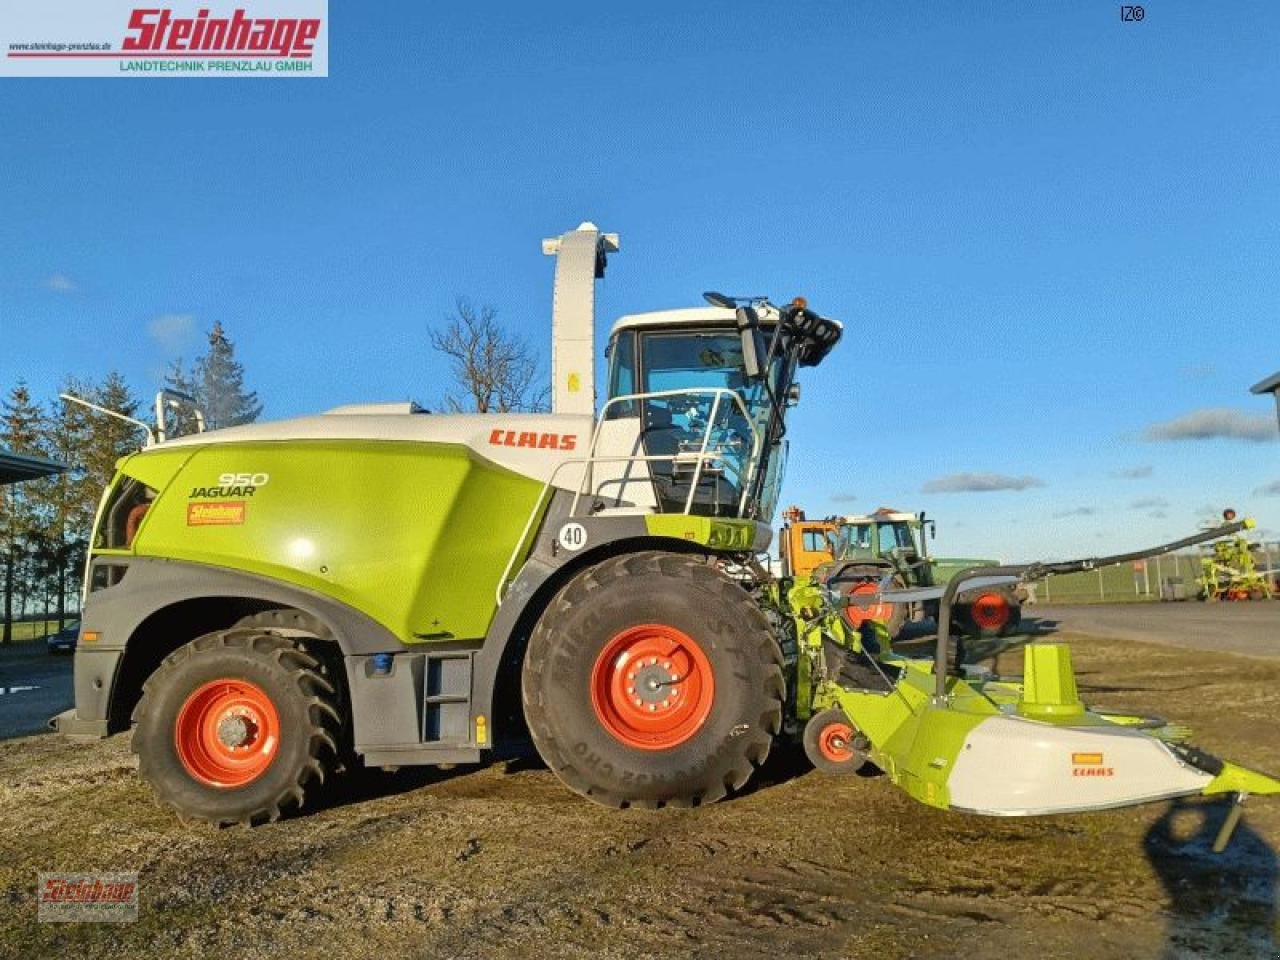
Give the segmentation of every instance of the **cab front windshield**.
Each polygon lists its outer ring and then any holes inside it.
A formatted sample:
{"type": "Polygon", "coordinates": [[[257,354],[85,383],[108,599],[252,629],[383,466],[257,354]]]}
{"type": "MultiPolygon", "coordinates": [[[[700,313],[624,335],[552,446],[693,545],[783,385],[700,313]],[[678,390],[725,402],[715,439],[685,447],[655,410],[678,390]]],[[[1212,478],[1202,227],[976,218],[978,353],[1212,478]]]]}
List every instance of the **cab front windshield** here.
{"type": "Polygon", "coordinates": [[[911,524],[905,521],[887,521],[873,524],[869,522],[847,523],[841,526],[837,541],[837,556],[844,558],[865,558],[882,555],[896,549],[910,551],[916,550],[917,546],[911,524]]]}
{"type": "Polygon", "coordinates": [[[836,554],[839,559],[870,555],[872,548],[872,531],[871,524],[845,524],[840,527],[836,547],[836,554]]]}
{"type": "MultiPolygon", "coordinates": [[[[703,447],[717,459],[706,462],[724,482],[720,496],[739,495],[748,488],[752,474],[768,451],[766,433],[770,418],[770,403],[763,379],[747,380],[744,371],[741,339],[736,330],[672,332],[623,332],[611,346],[609,391],[611,399],[634,394],[650,395],[642,401],[612,402],[606,416],[614,419],[642,413],[647,454],[662,456],[697,456],[703,447]],[[742,400],[741,406],[722,391],[730,391],[742,400]]],[[[776,391],[784,363],[780,356],[773,361],[768,375],[776,391]]],[[[670,463],[655,463],[656,472],[679,466],[675,459],[670,463]]],[[[761,504],[763,515],[772,514],[773,503],[761,504]]]]}
{"type": "Polygon", "coordinates": [[[883,554],[895,549],[906,550],[916,550],[916,544],[910,524],[904,521],[894,521],[879,524],[879,549],[883,554]]]}

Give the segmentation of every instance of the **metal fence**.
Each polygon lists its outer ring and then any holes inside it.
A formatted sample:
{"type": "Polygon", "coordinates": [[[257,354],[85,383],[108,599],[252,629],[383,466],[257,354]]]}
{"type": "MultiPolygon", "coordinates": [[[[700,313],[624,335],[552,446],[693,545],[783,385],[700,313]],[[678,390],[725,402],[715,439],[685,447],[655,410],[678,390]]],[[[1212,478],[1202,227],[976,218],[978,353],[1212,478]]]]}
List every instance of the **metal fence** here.
{"type": "MultiPolygon", "coordinates": [[[[1139,602],[1180,599],[1194,600],[1198,597],[1202,554],[1192,552],[1172,554],[1130,564],[1115,565],[1086,572],[1053,577],[1029,586],[1033,592],[1034,602],[1046,603],[1139,602]]],[[[1280,541],[1263,542],[1258,560],[1273,578],[1280,576],[1280,541]]]]}

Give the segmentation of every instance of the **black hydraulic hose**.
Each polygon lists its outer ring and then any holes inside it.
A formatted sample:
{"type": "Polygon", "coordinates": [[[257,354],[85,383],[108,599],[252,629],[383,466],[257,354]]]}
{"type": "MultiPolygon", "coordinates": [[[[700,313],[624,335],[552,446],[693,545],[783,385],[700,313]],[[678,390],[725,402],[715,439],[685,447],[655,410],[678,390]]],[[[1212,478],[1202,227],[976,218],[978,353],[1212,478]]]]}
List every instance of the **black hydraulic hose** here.
{"type": "Polygon", "coordinates": [[[935,697],[940,700],[946,697],[947,664],[950,642],[952,605],[962,583],[981,577],[998,576],[1015,577],[1023,581],[1040,579],[1049,576],[1080,572],[1111,565],[1163,555],[1182,548],[1222,538],[1253,526],[1251,521],[1241,520],[1221,525],[1188,537],[1150,548],[1121,554],[1070,561],[1008,565],[975,566],[961,570],[948,581],[940,601],[935,659],[935,697]]]}
{"type": "Polygon", "coordinates": [[[1182,539],[1151,548],[1115,555],[1072,561],[1032,564],[1028,579],[1037,579],[1044,576],[1085,571],[1101,567],[1163,555],[1182,548],[1218,539],[1253,526],[1250,520],[1241,520],[1225,524],[1182,539]]]}

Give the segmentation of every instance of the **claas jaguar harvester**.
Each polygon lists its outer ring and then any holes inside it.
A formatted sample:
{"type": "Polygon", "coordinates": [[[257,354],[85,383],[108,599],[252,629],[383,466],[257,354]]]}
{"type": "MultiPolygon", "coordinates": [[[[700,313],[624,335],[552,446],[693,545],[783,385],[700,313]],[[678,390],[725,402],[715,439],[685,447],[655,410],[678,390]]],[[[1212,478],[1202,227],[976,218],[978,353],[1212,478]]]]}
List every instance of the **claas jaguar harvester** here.
{"type": "Polygon", "coordinates": [[[798,301],[782,306],[709,294],[707,306],[625,316],[608,339],[608,393],[595,409],[594,288],[618,239],[585,224],[542,245],[556,260],[553,307],[552,414],[434,415],[407,404],[344,407],[306,418],[205,432],[158,444],[122,460],[95,522],[75,672],[76,708],[54,720],[67,735],[102,736],[131,726],[141,774],[182,817],[221,823],[272,820],[353,753],[372,766],[477,762],[496,742],[526,730],[544,761],[571,788],[603,804],[654,807],[711,802],[744,784],[783,725],[785,687],[780,643],[749,583],[725,571],[766,549],[785,453],[783,437],[798,368],[820,363],[839,340],[841,327],[798,301]]]}
{"type": "Polygon", "coordinates": [[[625,316],[612,327],[605,398],[595,403],[594,293],[618,238],[585,224],[543,245],[555,257],[551,414],[432,415],[409,404],[344,407],[313,417],[212,431],[156,443],[121,461],[95,521],[75,666],[76,707],[54,720],[67,735],[96,737],[130,727],[141,774],[182,817],[220,823],[272,820],[338,767],[468,763],[525,734],[560,780],[588,798],[612,806],[687,806],[714,801],[745,784],[779,734],[801,739],[816,767],[850,773],[872,763],[912,796],[935,807],[1006,816],[1091,810],[1185,795],[1276,793],[1280,782],[1223,761],[1184,743],[1185,731],[1158,719],[1090,711],[1079,700],[1066,647],[1045,642],[1028,645],[1023,679],[1001,680],[963,663],[952,637],[953,609],[969,592],[1151,555],[1238,532],[1243,521],[1142,553],[1067,563],[970,567],[941,585],[896,588],[887,576],[873,593],[844,594],[815,577],[771,576],[763,563],[785,458],[785,421],[798,399],[796,370],[825,360],[842,331],[798,299],[786,305],[706,293],[709,306],[625,316]],[[849,604],[938,604],[938,635],[933,659],[901,657],[878,619],[846,617],[849,604]]]}

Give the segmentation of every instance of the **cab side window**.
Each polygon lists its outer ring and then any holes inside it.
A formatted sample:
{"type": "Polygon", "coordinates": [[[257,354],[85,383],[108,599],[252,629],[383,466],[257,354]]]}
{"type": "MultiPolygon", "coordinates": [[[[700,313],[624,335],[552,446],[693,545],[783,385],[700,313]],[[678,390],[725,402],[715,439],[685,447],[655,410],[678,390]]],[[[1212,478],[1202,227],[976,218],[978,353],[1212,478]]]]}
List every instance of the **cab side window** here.
{"type": "MultiPolygon", "coordinates": [[[[628,331],[619,335],[612,345],[609,369],[609,389],[608,394],[610,398],[634,394],[636,390],[635,349],[635,333],[628,331]]],[[[613,419],[636,415],[636,407],[633,401],[610,405],[606,419],[613,419]]]]}

